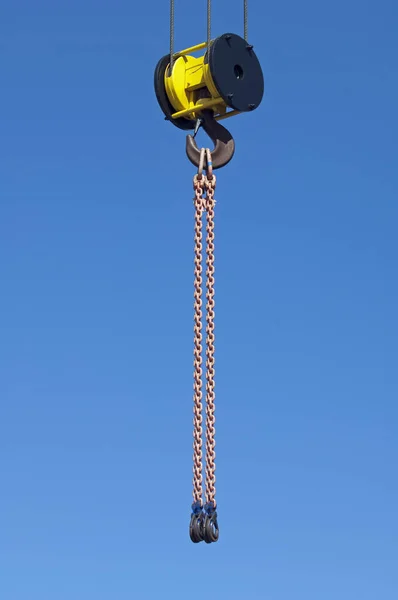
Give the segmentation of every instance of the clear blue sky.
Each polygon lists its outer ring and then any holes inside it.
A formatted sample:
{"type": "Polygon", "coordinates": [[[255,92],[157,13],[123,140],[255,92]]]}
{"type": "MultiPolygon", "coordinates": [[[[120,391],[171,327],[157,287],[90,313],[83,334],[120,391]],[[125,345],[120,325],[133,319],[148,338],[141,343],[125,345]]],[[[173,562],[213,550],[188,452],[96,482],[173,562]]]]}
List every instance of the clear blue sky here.
{"type": "MultiPolygon", "coordinates": [[[[119,0],[14,0],[0,5],[1,96],[0,165],[0,392],[1,396],[0,595],[5,600],[198,600],[209,594],[220,600],[395,600],[398,596],[398,455],[397,112],[398,8],[391,1],[275,2],[251,1],[249,31],[265,73],[266,90],[261,109],[229,121],[238,148],[233,162],[217,176],[217,494],[221,535],[219,544],[193,546],[188,537],[191,491],[192,281],[192,167],[184,155],[185,134],[164,121],[152,90],[153,66],[168,49],[168,2],[119,0]]],[[[177,2],[176,47],[185,47],[205,37],[205,2],[177,2]]],[[[242,2],[215,1],[213,33],[242,32],[242,2]]]]}

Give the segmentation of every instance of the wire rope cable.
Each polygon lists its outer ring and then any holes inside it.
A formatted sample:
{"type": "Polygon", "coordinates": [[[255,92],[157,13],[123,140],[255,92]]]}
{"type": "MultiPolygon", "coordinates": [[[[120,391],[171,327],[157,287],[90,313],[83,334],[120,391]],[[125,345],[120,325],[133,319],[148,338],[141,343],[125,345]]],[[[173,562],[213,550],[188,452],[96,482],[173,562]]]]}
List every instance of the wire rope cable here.
{"type": "Polygon", "coordinates": [[[243,0],[244,5],[243,9],[244,15],[244,39],[247,43],[248,39],[248,0],[243,0]]]}
{"type": "Polygon", "coordinates": [[[171,73],[173,65],[174,57],[174,44],[175,22],[175,0],[170,0],[170,66],[169,73],[171,73]]]}
{"type": "MultiPolygon", "coordinates": [[[[175,31],[175,0],[170,0],[170,73],[174,63],[174,53],[175,31]]],[[[207,50],[210,51],[211,39],[212,10],[212,4],[211,0],[207,0],[207,50]]],[[[243,10],[244,32],[244,38],[247,43],[248,39],[248,0],[243,0],[243,10]]]]}
{"type": "Polygon", "coordinates": [[[211,0],[207,0],[207,48],[209,53],[211,41],[211,8],[212,10],[211,0]]]}

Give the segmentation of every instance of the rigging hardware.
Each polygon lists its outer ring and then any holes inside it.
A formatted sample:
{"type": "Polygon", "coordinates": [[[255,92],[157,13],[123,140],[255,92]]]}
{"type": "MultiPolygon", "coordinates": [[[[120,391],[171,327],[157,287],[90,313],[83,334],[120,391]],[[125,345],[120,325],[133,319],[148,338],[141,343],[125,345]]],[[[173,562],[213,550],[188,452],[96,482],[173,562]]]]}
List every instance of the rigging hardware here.
{"type": "Polygon", "coordinates": [[[205,42],[173,54],[171,62],[170,55],[162,56],[155,69],[154,82],[156,97],[166,119],[177,127],[187,131],[194,129],[198,118],[202,118],[206,111],[212,112],[215,122],[245,112],[251,112],[260,105],[264,91],[264,81],[260,64],[252,46],[237,34],[226,33],[211,41],[209,45],[205,42]],[[208,48],[201,57],[194,57],[193,53],[208,48]]]}
{"type": "MultiPolygon", "coordinates": [[[[209,136],[213,142],[215,148],[211,151],[212,163],[212,169],[218,169],[226,165],[233,157],[235,150],[235,145],[233,137],[228,130],[215,120],[212,112],[207,110],[202,112],[202,116],[199,121],[200,125],[209,136]]],[[[200,164],[200,157],[201,151],[196,144],[195,137],[196,133],[193,135],[187,135],[186,142],[186,153],[190,161],[198,168],[200,164]]]]}
{"type": "Polygon", "coordinates": [[[221,168],[230,162],[235,153],[235,142],[230,132],[218,122],[245,112],[254,111],[261,103],[264,92],[264,81],[261,67],[252,45],[248,41],[248,0],[243,0],[243,38],[233,33],[226,33],[212,40],[211,33],[211,0],[207,0],[207,38],[204,42],[174,53],[175,0],[170,0],[170,52],[158,61],[154,74],[154,86],[157,99],[165,118],[178,128],[187,132],[194,131],[186,136],[186,156],[199,169],[194,177],[195,233],[194,340],[193,499],[189,531],[192,542],[197,543],[203,541],[208,544],[218,541],[219,533],[215,495],[215,441],[214,298],[214,218],[216,178],[212,170],[221,168]],[[203,214],[206,215],[206,383],[206,416],[205,433],[206,437],[205,460],[206,465],[205,490],[203,490],[203,415],[203,402],[202,335],[203,321],[202,306],[203,214]],[[195,138],[200,126],[207,133],[214,145],[213,149],[198,148],[195,138]],[[203,53],[199,56],[193,56],[199,52],[203,53]]]}

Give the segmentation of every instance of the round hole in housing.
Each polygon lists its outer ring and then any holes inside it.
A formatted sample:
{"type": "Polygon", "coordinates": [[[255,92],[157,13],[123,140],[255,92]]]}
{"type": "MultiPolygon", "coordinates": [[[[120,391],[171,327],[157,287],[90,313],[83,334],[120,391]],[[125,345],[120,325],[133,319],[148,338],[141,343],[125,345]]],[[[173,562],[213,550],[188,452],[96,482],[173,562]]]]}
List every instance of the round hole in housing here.
{"type": "Polygon", "coordinates": [[[237,64],[237,65],[234,66],[234,73],[237,79],[243,79],[244,74],[243,70],[241,66],[237,64]]]}

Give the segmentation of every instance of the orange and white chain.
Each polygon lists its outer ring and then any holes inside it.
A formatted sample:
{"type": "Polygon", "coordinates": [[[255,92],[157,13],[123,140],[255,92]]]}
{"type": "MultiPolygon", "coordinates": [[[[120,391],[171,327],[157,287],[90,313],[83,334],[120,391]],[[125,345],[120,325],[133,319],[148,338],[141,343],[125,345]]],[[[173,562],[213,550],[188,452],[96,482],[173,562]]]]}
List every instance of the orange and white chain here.
{"type": "Polygon", "coordinates": [[[214,216],[215,202],[214,195],[215,191],[216,179],[214,175],[208,173],[206,177],[206,228],[207,232],[206,261],[207,266],[206,275],[206,286],[207,290],[206,295],[207,302],[206,307],[206,320],[207,324],[206,329],[206,407],[206,504],[213,503],[214,510],[216,508],[215,493],[216,470],[215,459],[215,368],[215,334],[214,332],[215,326],[214,322],[215,314],[214,310],[215,306],[214,272],[215,274],[214,257],[214,216]]]}
{"type": "Polygon", "coordinates": [[[203,294],[202,281],[202,216],[206,212],[206,228],[207,232],[206,245],[206,297],[207,301],[206,308],[206,444],[206,484],[205,501],[216,507],[215,494],[215,375],[214,365],[215,361],[214,308],[215,304],[214,295],[214,217],[216,176],[212,173],[210,151],[202,149],[198,174],[194,176],[193,184],[195,192],[195,237],[194,328],[194,423],[193,463],[193,502],[202,505],[203,492],[202,487],[203,480],[202,475],[202,412],[203,408],[202,403],[202,375],[202,298],[203,294]],[[207,155],[207,165],[206,174],[202,174],[206,151],[207,155]]]}
{"type": "Polygon", "coordinates": [[[202,497],[203,493],[202,486],[202,407],[202,373],[202,297],[203,293],[202,288],[202,223],[203,201],[203,176],[195,175],[194,180],[194,184],[195,196],[194,200],[195,208],[195,228],[194,271],[195,275],[194,280],[194,398],[193,439],[193,501],[202,507],[202,497]]]}

